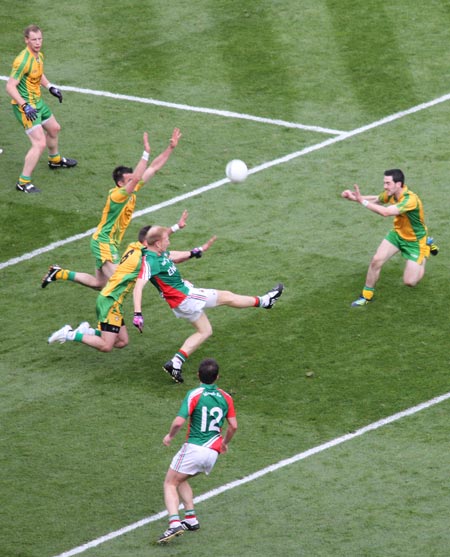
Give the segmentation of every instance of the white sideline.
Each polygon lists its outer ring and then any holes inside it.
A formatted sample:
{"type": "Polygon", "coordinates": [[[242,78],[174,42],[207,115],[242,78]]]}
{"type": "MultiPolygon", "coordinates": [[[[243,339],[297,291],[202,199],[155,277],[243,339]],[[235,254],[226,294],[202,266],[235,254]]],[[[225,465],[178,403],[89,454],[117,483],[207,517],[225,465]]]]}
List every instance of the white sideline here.
{"type": "MultiPolygon", "coordinates": [[[[249,170],[249,174],[253,174],[274,166],[285,163],[302,156],[340,142],[370,130],[431,107],[450,100],[450,94],[446,94],[431,101],[425,102],[403,111],[398,112],[369,124],[341,134],[287,155],[259,165],[249,170]]],[[[166,207],[224,185],[230,182],[227,178],[224,178],[181,195],[163,202],[159,204],[148,207],[133,214],[133,219],[156,211],[162,208],[166,207]]],[[[0,270],[33,258],[56,248],[91,235],[95,229],[92,229],[87,231],[53,243],[18,257],[13,258],[7,261],[0,263],[0,270]]]]}
{"type": "MultiPolygon", "coordinates": [[[[57,86],[63,91],[67,91],[94,96],[98,96],[131,102],[135,102],[175,109],[214,115],[230,118],[241,119],[284,127],[301,129],[307,131],[335,135],[343,133],[343,131],[316,126],[308,125],[276,119],[265,118],[247,114],[230,111],[200,107],[193,106],[154,99],[120,94],[109,92],[69,86],[57,86]]],[[[7,80],[8,76],[0,76],[0,80],[7,80]]]]}
{"type": "MultiPolygon", "coordinates": [[[[194,498],[194,503],[197,504],[230,490],[255,480],[269,473],[273,472],[331,448],[397,421],[405,417],[410,416],[447,400],[450,399],[450,391],[446,394],[439,396],[410,408],[374,422],[353,432],[334,439],[323,444],[307,450],[292,457],[278,462],[240,479],[223,485],[199,496],[194,498]]],[[[163,511],[154,515],[142,519],[134,523],[65,552],[54,557],[72,557],[115,538],[167,516],[167,511],[163,511]]]]}

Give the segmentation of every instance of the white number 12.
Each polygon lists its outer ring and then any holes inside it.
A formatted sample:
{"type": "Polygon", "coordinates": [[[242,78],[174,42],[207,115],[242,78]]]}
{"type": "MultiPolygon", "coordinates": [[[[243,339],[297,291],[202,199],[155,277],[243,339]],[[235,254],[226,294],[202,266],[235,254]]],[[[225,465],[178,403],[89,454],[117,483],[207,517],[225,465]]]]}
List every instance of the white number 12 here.
{"type": "Polygon", "coordinates": [[[223,417],[223,412],[221,408],[217,407],[211,408],[208,415],[208,409],[205,405],[202,408],[202,415],[201,430],[202,432],[211,431],[215,431],[220,432],[220,426],[218,425],[221,421],[223,417]]]}

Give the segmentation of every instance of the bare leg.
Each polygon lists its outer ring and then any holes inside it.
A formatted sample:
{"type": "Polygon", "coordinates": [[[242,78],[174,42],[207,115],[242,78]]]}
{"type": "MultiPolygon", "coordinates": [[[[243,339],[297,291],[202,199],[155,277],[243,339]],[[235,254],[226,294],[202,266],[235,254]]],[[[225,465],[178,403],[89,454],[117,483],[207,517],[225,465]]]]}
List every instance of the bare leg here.
{"type": "Polygon", "coordinates": [[[25,157],[22,173],[25,176],[31,177],[34,170],[42,154],[45,149],[46,143],[46,139],[44,131],[42,126],[37,126],[27,134],[31,142],[31,146],[25,157]]]}
{"type": "Polygon", "coordinates": [[[43,125],[46,132],[46,145],[48,149],[48,153],[51,155],[55,155],[59,152],[58,139],[58,135],[61,129],[59,124],[56,120],[53,114],[43,125]]]}
{"type": "Polygon", "coordinates": [[[385,239],[383,239],[371,261],[369,267],[366,278],[366,282],[365,285],[371,288],[374,288],[379,278],[381,271],[383,265],[399,251],[396,247],[385,239]]]}
{"type": "Polygon", "coordinates": [[[405,285],[412,287],[416,286],[424,276],[425,270],[426,259],[425,257],[420,265],[414,261],[410,260],[407,260],[403,276],[403,281],[405,285]]]}
{"type": "Polygon", "coordinates": [[[246,308],[255,306],[255,302],[257,297],[253,296],[241,295],[228,291],[217,290],[217,306],[224,305],[231,307],[240,308],[246,308]]]}
{"type": "Polygon", "coordinates": [[[100,336],[84,334],[82,338],[83,343],[96,349],[102,352],[110,352],[114,348],[123,348],[128,345],[128,333],[126,327],[122,326],[118,334],[110,332],[102,331],[100,336]]]}
{"type": "Polygon", "coordinates": [[[187,480],[183,480],[185,481],[180,482],[178,486],[178,492],[184,505],[184,509],[194,509],[193,492],[192,488],[187,480]]]}
{"type": "MultiPolygon", "coordinates": [[[[179,488],[181,484],[187,484],[187,480],[192,477],[178,472],[169,467],[164,483],[164,497],[165,503],[169,516],[174,515],[178,515],[179,511],[179,488]]],[[[186,489],[184,486],[180,489],[184,493],[186,489]]],[[[187,502],[183,496],[183,500],[186,504],[187,502]]],[[[185,495],[189,498],[189,494],[185,495]]],[[[194,508],[191,506],[187,508],[194,508]]],[[[191,491],[191,497],[192,495],[192,489],[191,491]]]]}
{"type": "Polygon", "coordinates": [[[182,346],[180,350],[189,356],[203,344],[212,334],[212,327],[207,316],[204,312],[198,320],[192,323],[196,330],[196,332],[186,339],[182,346]]]}
{"type": "Polygon", "coordinates": [[[117,268],[117,264],[115,264],[110,261],[106,261],[103,265],[101,269],[96,269],[95,276],[88,273],[79,272],[75,272],[75,276],[73,281],[81,285],[89,287],[96,290],[100,290],[103,288],[114,273],[115,269],[117,268]]]}

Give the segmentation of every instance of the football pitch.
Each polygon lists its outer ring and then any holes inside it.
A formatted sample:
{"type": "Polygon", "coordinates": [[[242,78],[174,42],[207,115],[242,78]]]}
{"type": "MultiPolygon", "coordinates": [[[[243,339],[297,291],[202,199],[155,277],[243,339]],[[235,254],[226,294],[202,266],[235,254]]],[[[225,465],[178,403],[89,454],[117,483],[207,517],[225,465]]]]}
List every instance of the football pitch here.
{"type": "MultiPolygon", "coordinates": [[[[43,156],[32,179],[43,190],[39,196],[25,196],[13,189],[29,142],[14,121],[5,92],[0,103],[1,190],[4,202],[0,240],[1,344],[0,375],[0,555],[7,557],[142,557],[150,555],[244,556],[365,557],[446,557],[449,552],[449,423],[450,393],[448,343],[448,130],[450,95],[447,62],[450,8],[445,1],[412,6],[406,0],[246,2],[194,0],[188,3],[87,2],[53,4],[36,0],[22,13],[4,6],[0,67],[0,83],[5,84],[13,58],[23,47],[21,31],[33,21],[44,31],[45,74],[65,93],[61,106],[43,92],[61,125],[61,154],[79,159],[77,168],[50,172],[43,156]],[[184,385],[174,385],[161,369],[190,331],[149,288],[144,295],[145,333],[129,330],[130,345],[106,355],[75,343],[48,346],[47,336],[66,323],[95,322],[96,292],[60,281],[42,291],[39,281],[50,264],[92,273],[89,237],[98,222],[115,165],[135,165],[142,151],[142,133],[148,131],[154,157],[166,147],[174,126],[184,135],[166,166],[138,193],[137,210],[121,246],[133,241],[143,224],[175,224],[184,208],[189,211],[188,227],[171,238],[173,249],[190,249],[217,233],[218,240],[204,257],[181,265],[182,274],[198,286],[258,295],[282,281],[287,290],[271,312],[217,308],[208,312],[215,334],[186,362],[184,385]],[[192,480],[201,528],[162,548],[154,542],[166,527],[162,485],[167,467],[184,434],[180,433],[169,449],[161,443],[187,389],[195,387],[197,366],[204,357],[216,357],[221,367],[220,386],[233,395],[240,427],[227,455],[220,458],[211,475],[192,480]],[[427,262],[425,278],[414,290],[402,285],[403,261],[398,255],[383,268],[373,305],[351,308],[363,285],[370,257],[393,223],[339,197],[342,190],[359,183],[364,195],[380,193],[384,169],[398,167],[405,172],[407,185],[423,199],[428,227],[441,252],[427,262]],[[251,172],[245,183],[232,184],[224,177],[225,164],[234,157],[245,160],[251,172]]],[[[132,323],[132,299],[127,300],[125,319],[132,323]]]]}

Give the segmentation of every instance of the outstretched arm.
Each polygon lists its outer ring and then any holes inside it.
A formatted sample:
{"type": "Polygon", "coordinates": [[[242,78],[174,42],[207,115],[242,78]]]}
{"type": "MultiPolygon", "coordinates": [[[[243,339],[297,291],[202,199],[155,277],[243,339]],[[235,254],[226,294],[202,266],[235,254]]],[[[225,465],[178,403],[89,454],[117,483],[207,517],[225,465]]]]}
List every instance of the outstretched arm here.
{"type": "Polygon", "coordinates": [[[185,227],[188,216],[188,211],[184,210],[178,222],[170,227],[169,230],[169,235],[176,232],[181,229],[185,227]]]}
{"type": "Polygon", "coordinates": [[[362,196],[359,189],[359,187],[356,183],[354,186],[354,190],[346,189],[341,193],[341,197],[357,202],[361,203],[361,199],[365,199],[371,202],[376,203],[378,202],[378,195],[370,195],[362,196]]]}
{"type": "Polygon", "coordinates": [[[344,195],[345,192],[342,193],[342,196],[357,202],[373,212],[378,214],[384,217],[393,216],[400,214],[399,208],[395,205],[383,206],[379,201],[378,196],[369,195],[367,196],[363,196],[360,191],[359,187],[355,183],[354,187],[354,191],[346,190],[348,193],[348,195],[344,195]]]}
{"type": "Polygon", "coordinates": [[[128,194],[131,194],[134,190],[137,184],[142,178],[145,171],[147,167],[147,162],[149,158],[151,149],[148,138],[148,133],[144,132],[143,136],[144,150],[141,158],[137,164],[134,171],[132,176],[127,183],[125,187],[128,194]]]}
{"type": "Polygon", "coordinates": [[[181,263],[189,259],[194,257],[199,259],[205,251],[206,252],[216,240],[218,236],[213,236],[205,243],[201,246],[194,248],[189,251],[170,251],[170,258],[176,263],[181,263]]]}
{"type": "Polygon", "coordinates": [[[182,134],[178,128],[174,128],[171,139],[168,147],[159,155],[154,159],[150,165],[145,171],[142,177],[142,181],[145,183],[155,175],[166,163],[173,151],[175,149],[182,134]]]}

